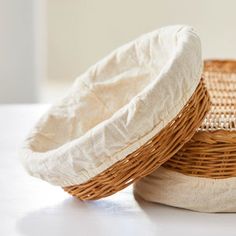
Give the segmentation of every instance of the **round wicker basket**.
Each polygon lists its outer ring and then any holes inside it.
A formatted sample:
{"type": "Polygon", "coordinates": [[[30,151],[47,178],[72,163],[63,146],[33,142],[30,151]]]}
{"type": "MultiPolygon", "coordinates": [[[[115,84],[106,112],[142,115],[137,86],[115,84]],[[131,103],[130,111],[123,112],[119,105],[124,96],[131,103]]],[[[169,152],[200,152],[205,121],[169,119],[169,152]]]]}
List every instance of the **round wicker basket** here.
{"type": "Polygon", "coordinates": [[[163,166],[168,169],[187,175],[215,179],[221,179],[233,177],[236,177],[236,61],[228,61],[213,60],[205,62],[205,69],[204,74],[206,85],[210,95],[211,101],[211,108],[204,120],[204,121],[191,140],[183,146],[184,147],[168,161],[163,166]]]}
{"type": "Polygon", "coordinates": [[[210,100],[202,78],[194,93],[187,104],[184,107],[180,113],[163,129],[153,138],[134,152],[126,157],[126,158],[116,163],[105,171],[96,176],[85,183],[78,185],[64,187],[64,190],[72,195],[84,200],[93,200],[108,196],[126,187],[132,183],[149,174],[173,156],[185,143],[190,140],[202,122],[206,114],[210,107],[210,100]]]}

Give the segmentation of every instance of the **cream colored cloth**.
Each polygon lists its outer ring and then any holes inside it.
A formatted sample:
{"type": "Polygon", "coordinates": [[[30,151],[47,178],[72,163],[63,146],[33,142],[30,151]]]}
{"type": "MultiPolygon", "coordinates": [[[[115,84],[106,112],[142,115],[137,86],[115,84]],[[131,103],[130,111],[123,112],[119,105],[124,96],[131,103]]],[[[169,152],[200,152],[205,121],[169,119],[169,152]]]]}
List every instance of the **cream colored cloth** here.
{"type": "Polygon", "coordinates": [[[191,27],[178,25],[163,28],[144,35],[133,41],[119,48],[90,68],[85,73],[78,77],[73,86],[66,96],[49,110],[39,121],[26,140],[21,151],[22,161],[27,171],[32,175],[56,185],[67,186],[83,183],[105,170],[137,149],[165,127],[177,115],[187,102],[195,90],[199,82],[202,70],[201,47],[199,38],[191,27]]]}
{"type": "Polygon", "coordinates": [[[148,201],[154,202],[201,212],[236,212],[236,178],[219,179],[215,179],[195,177],[189,176],[160,167],[159,169],[154,172],[150,175],[145,177],[135,184],[134,191],[137,195],[148,201]]]}

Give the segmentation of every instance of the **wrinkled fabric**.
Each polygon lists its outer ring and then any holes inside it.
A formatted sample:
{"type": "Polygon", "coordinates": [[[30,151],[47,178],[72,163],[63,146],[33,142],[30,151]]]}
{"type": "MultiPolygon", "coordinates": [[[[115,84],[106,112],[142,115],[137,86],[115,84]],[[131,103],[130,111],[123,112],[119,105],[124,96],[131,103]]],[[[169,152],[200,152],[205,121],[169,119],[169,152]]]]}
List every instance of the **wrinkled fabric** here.
{"type": "Polygon", "coordinates": [[[83,74],[77,78],[73,86],[64,98],[56,104],[41,118],[25,141],[20,154],[23,163],[29,174],[47,181],[55,185],[68,186],[83,183],[105,170],[118,161],[123,159],[140,147],[165,127],[177,115],[187,102],[195,90],[200,80],[202,70],[201,47],[199,38],[191,27],[178,25],[166,27],[144,35],[133,41],[119,48],[90,68],[83,74]]]}
{"type": "Polygon", "coordinates": [[[136,183],[134,188],[134,192],[146,200],[152,202],[160,203],[176,207],[202,212],[236,212],[236,177],[221,179],[216,179],[197,177],[189,176],[161,167],[150,175],[145,177],[136,183]]]}

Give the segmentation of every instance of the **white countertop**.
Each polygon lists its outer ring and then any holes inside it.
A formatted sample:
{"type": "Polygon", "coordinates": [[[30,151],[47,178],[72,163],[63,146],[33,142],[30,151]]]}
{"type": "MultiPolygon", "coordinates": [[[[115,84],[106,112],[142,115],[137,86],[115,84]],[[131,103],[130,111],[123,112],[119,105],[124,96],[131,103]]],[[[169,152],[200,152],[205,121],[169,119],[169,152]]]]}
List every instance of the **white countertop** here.
{"type": "Polygon", "coordinates": [[[87,201],[83,202],[70,196],[61,189],[27,175],[20,163],[18,158],[17,151],[23,139],[35,122],[46,108],[46,106],[40,105],[13,105],[9,106],[0,106],[0,188],[0,236],[13,236],[17,235],[36,236],[72,235],[121,236],[133,235],[138,236],[161,235],[184,235],[199,236],[236,235],[236,214],[212,214],[198,213],[180,209],[145,202],[140,199],[135,200],[133,196],[131,187],[120,192],[110,197],[97,201],[87,201]]]}

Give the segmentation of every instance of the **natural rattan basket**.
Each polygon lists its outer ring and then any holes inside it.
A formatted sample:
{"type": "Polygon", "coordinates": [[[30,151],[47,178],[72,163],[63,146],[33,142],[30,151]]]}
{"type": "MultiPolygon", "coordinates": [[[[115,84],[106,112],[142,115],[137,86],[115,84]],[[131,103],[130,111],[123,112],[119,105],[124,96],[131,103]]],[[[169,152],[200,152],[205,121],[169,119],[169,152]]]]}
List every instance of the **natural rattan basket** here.
{"type": "Polygon", "coordinates": [[[213,60],[205,62],[205,70],[204,74],[206,85],[210,95],[211,101],[211,109],[201,126],[191,140],[183,146],[183,148],[173,157],[162,166],[169,169],[186,175],[216,179],[220,179],[232,177],[236,177],[236,61],[227,61],[213,60]]]}
{"type": "Polygon", "coordinates": [[[175,119],[174,119],[160,132],[153,138],[134,152],[126,157],[126,158],[118,162],[100,174],[96,176],[87,182],[79,185],[64,187],[64,190],[72,195],[84,200],[91,199],[97,199],[108,196],[126,187],[132,183],[149,174],[173,156],[185,143],[191,139],[195,132],[202,122],[210,106],[209,97],[203,81],[203,78],[189,101],[175,119]]]}

